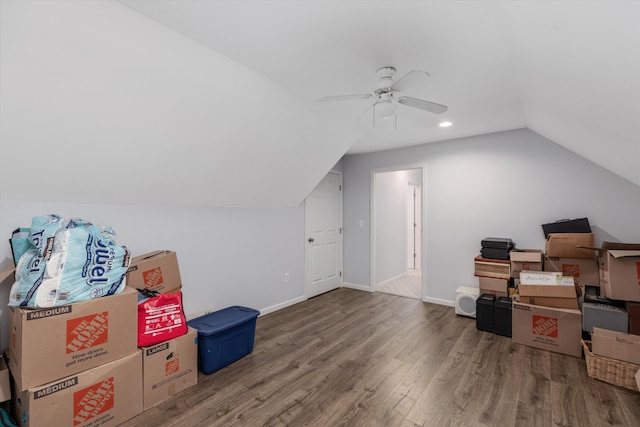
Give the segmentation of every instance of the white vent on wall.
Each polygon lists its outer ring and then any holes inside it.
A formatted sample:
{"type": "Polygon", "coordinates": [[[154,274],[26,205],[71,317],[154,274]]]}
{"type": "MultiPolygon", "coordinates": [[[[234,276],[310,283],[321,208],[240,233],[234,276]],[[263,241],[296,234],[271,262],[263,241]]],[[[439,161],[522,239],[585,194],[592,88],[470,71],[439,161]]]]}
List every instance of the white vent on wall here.
{"type": "Polygon", "coordinates": [[[456,289],[455,298],[455,314],[460,315],[476,318],[476,301],[479,296],[479,289],[477,288],[465,286],[461,286],[456,289]]]}

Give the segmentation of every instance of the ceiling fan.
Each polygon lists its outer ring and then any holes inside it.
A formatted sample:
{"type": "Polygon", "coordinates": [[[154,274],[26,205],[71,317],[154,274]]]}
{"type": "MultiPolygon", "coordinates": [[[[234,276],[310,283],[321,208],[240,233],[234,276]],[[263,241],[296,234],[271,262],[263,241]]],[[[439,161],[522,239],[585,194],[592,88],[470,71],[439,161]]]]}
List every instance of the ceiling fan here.
{"type": "Polygon", "coordinates": [[[375,98],[375,101],[358,120],[358,122],[373,108],[373,123],[375,128],[375,118],[386,119],[392,117],[397,117],[398,105],[402,105],[422,110],[430,113],[439,114],[447,112],[448,106],[399,94],[404,90],[414,85],[419,84],[424,77],[430,77],[426,71],[416,70],[412,70],[399,79],[394,81],[393,77],[396,72],[394,67],[388,66],[380,68],[376,71],[378,79],[374,93],[348,95],[328,96],[318,99],[319,102],[375,98]]]}

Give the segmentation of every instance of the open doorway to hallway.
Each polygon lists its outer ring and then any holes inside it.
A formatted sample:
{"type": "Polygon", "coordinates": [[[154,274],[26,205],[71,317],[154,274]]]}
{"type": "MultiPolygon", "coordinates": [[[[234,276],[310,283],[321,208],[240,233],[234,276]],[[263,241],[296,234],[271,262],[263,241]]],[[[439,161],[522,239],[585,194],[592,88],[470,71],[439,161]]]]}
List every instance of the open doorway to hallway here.
{"type": "Polygon", "coordinates": [[[422,186],[423,168],[406,169],[387,171],[377,171],[373,173],[373,190],[372,194],[373,224],[372,274],[375,291],[418,299],[422,299],[422,186]]]}

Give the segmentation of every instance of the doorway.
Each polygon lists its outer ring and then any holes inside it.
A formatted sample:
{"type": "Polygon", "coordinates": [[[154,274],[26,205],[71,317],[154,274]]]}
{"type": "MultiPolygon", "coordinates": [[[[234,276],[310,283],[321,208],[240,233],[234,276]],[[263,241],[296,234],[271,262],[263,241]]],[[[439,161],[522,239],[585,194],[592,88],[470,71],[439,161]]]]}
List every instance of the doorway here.
{"type": "Polygon", "coordinates": [[[372,171],[372,231],[371,268],[372,290],[422,300],[423,292],[422,250],[423,244],[422,234],[423,202],[423,167],[416,167],[394,170],[380,170],[372,171]]]}

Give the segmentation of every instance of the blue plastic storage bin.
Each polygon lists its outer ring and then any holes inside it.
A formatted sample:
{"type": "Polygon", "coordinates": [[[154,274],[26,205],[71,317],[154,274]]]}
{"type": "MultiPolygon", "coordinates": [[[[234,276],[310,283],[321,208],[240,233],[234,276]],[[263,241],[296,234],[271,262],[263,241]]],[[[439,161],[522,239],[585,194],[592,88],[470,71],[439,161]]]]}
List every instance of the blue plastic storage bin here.
{"type": "Polygon", "coordinates": [[[253,351],[255,335],[256,320],[260,312],[251,308],[238,306],[233,306],[198,317],[187,322],[189,326],[195,328],[198,332],[198,360],[199,370],[205,374],[210,374],[240,359],[253,351]]]}

